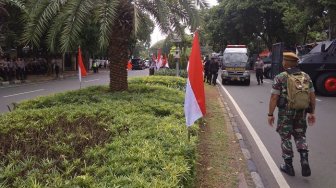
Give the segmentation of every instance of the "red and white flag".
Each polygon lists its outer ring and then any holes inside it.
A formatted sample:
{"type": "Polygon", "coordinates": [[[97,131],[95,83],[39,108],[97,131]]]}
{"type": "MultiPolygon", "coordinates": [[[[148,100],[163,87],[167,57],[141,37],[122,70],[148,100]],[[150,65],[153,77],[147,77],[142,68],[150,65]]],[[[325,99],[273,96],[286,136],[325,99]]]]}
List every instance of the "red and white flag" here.
{"type": "Polygon", "coordinates": [[[201,52],[199,42],[198,34],[199,33],[195,32],[190,56],[188,66],[188,75],[184,105],[184,109],[186,121],[186,125],[189,126],[193,125],[196,120],[202,117],[206,114],[205,99],[204,85],[203,78],[203,68],[201,60],[201,52]]]}
{"type": "Polygon", "coordinates": [[[81,82],[82,75],[83,77],[87,76],[87,73],[84,65],[83,62],[81,50],[80,46],[78,49],[78,59],[77,57],[78,61],[78,69],[79,81],[81,82]]]}
{"type": "Polygon", "coordinates": [[[162,60],[163,63],[162,67],[167,68],[169,68],[168,60],[164,54],[162,60]]]}
{"type": "Polygon", "coordinates": [[[161,68],[162,64],[161,50],[160,48],[158,51],[157,61],[156,62],[157,70],[159,70],[161,68]]]}

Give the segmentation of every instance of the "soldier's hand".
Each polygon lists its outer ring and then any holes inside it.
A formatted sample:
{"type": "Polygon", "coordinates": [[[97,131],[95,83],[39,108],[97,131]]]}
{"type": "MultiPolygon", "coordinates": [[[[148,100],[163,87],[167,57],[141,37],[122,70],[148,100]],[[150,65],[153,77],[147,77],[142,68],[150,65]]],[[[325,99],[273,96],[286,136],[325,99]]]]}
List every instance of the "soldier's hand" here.
{"type": "Polygon", "coordinates": [[[273,127],[274,121],[274,116],[268,116],[268,124],[272,127],[273,127]]]}
{"type": "Polygon", "coordinates": [[[315,114],[308,113],[308,117],[307,120],[308,118],[308,123],[310,126],[314,125],[316,120],[315,115],[315,114]]]}

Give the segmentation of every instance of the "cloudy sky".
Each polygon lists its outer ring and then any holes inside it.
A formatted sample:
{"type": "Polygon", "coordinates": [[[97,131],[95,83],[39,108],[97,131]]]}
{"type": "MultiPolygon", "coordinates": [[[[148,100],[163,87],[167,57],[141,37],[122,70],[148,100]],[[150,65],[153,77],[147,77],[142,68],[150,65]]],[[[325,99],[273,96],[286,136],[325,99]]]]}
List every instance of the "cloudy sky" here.
{"type": "MultiPolygon", "coordinates": [[[[161,33],[158,27],[155,27],[155,28],[152,34],[151,35],[151,45],[155,44],[156,42],[165,38],[165,36],[161,34],[161,33]]],[[[218,0],[207,0],[210,6],[213,6],[218,4],[217,1],[218,0]]]]}

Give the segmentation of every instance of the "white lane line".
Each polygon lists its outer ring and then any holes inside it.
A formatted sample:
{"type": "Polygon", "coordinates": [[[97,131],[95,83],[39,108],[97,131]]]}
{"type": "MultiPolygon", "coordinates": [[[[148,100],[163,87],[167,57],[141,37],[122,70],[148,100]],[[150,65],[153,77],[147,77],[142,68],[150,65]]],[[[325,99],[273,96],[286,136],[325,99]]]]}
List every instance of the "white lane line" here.
{"type": "Polygon", "coordinates": [[[279,187],[284,188],[290,188],[284,177],[275,163],[265,146],[258,135],[255,130],[250,123],[238,105],[233,98],[226,89],[227,88],[223,87],[217,80],[217,82],[225,92],[231,101],[242,119],[244,123],[248,129],[260,151],[263,156],[273,175],[279,186],[279,187]]]}
{"type": "Polygon", "coordinates": [[[316,98],[316,101],[321,102],[322,100],[316,98]]]}
{"type": "Polygon", "coordinates": [[[90,82],[99,81],[101,79],[95,79],[91,80],[83,81],[86,83],[90,82]]]}
{"type": "Polygon", "coordinates": [[[262,82],[267,83],[268,83],[268,84],[272,82],[264,81],[262,82]]]}
{"type": "Polygon", "coordinates": [[[12,95],[2,96],[5,98],[11,97],[15,96],[20,95],[31,93],[42,91],[45,89],[37,89],[39,90],[35,90],[21,93],[13,94],[12,95]]]}

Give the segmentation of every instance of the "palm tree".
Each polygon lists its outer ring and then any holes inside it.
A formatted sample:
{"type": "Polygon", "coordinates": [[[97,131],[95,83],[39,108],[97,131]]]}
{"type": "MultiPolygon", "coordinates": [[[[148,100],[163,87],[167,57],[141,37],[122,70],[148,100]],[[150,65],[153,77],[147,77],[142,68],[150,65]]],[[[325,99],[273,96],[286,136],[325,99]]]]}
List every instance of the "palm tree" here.
{"type": "Polygon", "coordinates": [[[29,43],[38,46],[42,38],[46,38],[47,43],[51,51],[54,51],[58,46],[62,52],[73,50],[77,47],[81,31],[89,19],[93,19],[99,26],[99,42],[102,49],[107,48],[110,63],[110,91],[123,91],[128,89],[126,65],[130,54],[129,48],[135,40],[134,36],[136,35],[138,26],[144,16],[150,16],[159,26],[162,32],[169,33],[182,28],[186,25],[191,26],[192,31],[199,23],[198,8],[208,7],[204,0],[108,0],[50,0],[46,1],[30,0],[26,4],[28,13],[26,20],[27,24],[24,31],[23,41],[27,44],[29,43]]]}

